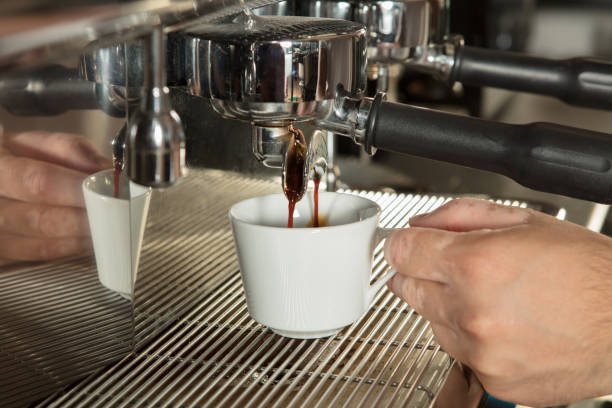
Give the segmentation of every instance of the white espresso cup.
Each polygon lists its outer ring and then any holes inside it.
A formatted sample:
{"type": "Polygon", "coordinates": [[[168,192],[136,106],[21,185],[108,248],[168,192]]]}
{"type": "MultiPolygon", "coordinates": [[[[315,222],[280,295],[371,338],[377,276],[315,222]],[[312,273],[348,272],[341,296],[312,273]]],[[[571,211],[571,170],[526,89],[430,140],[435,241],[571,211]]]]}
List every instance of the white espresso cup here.
{"type": "Polygon", "coordinates": [[[319,214],[324,215],[329,226],[318,228],[305,228],[313,217],[313,204],[312,193],[307,194],[296,206],[294,216],[294,229],[287,228],[288,202],[283,194],[269,195],[245,200],[233,206],[229,213],[249,312],[252,318],[280,335],[296,338],[316,338],[332,335],[361,318],[369,308],[377,292],[395,274],[393,270],[378,280],[374,285],[370,285],[374,249],[389,231],[378,227],[381,210],[377,204],[365,198],[347,194],[320,192],[319,197],[319,214]]]}
{"type": "Polygon", "coordinates": [[[131,298],[133,292],[132,288],[136,278],[141,246],[150,202],[151,188],[142,186],[131,182],[124,176],[120,176],[120,197],[114,198],[114,169],[102,171],[87,177],[82,184],[93,244],[99,280],[106,287],[126,297],[131,298]]]}

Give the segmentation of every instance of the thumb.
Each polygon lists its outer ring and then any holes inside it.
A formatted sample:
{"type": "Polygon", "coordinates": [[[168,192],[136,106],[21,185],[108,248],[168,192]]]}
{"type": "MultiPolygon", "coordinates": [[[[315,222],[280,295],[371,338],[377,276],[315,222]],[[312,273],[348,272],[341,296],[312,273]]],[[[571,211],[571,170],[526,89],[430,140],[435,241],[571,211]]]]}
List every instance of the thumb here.
{"type": "Polygon", "coordinates": [[[528,223],[530,217],[535,214],[530,210],[522,208],[505,206],[493,203],[485,200],[470,198],[460,198],[452,201],[432,212],[414,217],[410,219],[410,226],[415,227],[439,229],[458,232],[466,232],[487,229],[499,229],[528,223]]]}

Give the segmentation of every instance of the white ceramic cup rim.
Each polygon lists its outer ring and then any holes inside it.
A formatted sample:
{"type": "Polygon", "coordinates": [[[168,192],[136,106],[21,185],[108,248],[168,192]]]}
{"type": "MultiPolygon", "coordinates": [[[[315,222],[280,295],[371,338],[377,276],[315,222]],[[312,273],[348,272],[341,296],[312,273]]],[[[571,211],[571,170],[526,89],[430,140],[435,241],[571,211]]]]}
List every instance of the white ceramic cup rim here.
{"type": "Polygon", "coordinates": [[[135,183],[129,179],[129,183],[137,186],[142,188],[132,192],[130,189],[130,193],[128,197],[116,197],[113,195],[109,195],[92,188],[93,180],[91,180],[97,176],[102,176],[106,177],[107,173],[113,173],[112,175],[114,178],[114,169],[106,169],[90,175],[85,178],[82,183],[82,187],[87,190],[106,199],[120,201],[129,201],[133,199],[138,198],[151,193],[151,188],[146,186],[135,183]]]}
{"type": "MultiPolygon", "coordinates": [[[[281,197],[286,199],[282,193],[275,193],[247,199],[233,205],[229,212],[230,217],[232,220],[244,225],[252,226],[264,229],[287,231],[284,233],[297,233],[304,230],[304,227],[288,228],[284,226],[274,226],[246,220],[238,214],[238,208],[251,202],[269,198],[274,198],[281,197]]],[[[368,204],[373,211],[370,215],[358,220],[340,224],[324,226],[325,227],[308,227],[307,230],[321,230],[338,229],[358,224],[370,219],[379,217],[382,211],[379,205],[375,202],[364,197],[345,193],[335,192],[320,192],[320,194],[344,195],[356,200],[361,201],[368,204]]]]}

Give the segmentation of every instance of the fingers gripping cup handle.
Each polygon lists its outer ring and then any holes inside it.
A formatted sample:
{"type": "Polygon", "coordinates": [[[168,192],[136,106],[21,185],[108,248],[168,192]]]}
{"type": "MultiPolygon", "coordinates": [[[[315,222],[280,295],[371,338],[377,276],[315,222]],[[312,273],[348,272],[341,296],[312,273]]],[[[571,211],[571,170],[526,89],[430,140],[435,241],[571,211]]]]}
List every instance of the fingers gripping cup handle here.
{"type": "MultiPolygon", "coordinates": [[[[371,305],[373,301],[376,294],[397,272],[394,268],[385,275],[379,278],[375,284],[370,286],[370,288],[368,291],[368,300],[367,304],[371,305]]],[[[395,231],[395,229],[377,228],[374,241],[374,246],[376,246],[390,234],[395,231]]]]}

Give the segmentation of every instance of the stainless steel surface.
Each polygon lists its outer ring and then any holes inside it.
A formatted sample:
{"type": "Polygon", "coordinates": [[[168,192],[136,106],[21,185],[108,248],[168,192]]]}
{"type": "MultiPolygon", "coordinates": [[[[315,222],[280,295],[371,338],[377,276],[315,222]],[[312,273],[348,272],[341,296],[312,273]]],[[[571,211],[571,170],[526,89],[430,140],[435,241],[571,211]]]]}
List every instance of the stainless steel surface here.
{"type": "Polygon", "coordinates": [[[409,47],[422,46],[430,42],[442,41],[445,36],[449,34],[450,14],[450,0],[405,0],[387,1],[365,0],[358,1],[336,0],[305,0],[300,2],[299,13],[306,16],[335,18],[368,23],[368,28],[373,30],[371,46],[376,47],[377,40],[382,36],[394,40],[388,45],[395,45],[402,44],[409,47]],[[428,37],[424,42],[422,36],[428,37]],[[424,12],[427,18],[422,19],[424,12]]]}
{"type": "Polygon", "coordinates": [[[400,63],[408,63],[420,57],[426,49],[430,38],[438,36],[437,31],[444,30],[441,26],[445,10],[443,0],[355,1],[357,2],[328,0],[308,0],[302,4],[302,13],[310,16],[338,18],[359,22],[365,25],[368,33],[367,57],[369,65],[368,69],[369,79],[377,81],[377,90],[384,92],[388,91],[389,80],[387,64],[400,63]]]}
{"type": "Polygon", "coordinates": [[[435,76],[443,80],[448,80],[455,65],[456,50],[464,45],[464,38],[460,35],[449,35],[439,42],[433,42],[423,48],[421,53],[413,60],[409,64],[411,68],[423,71],[435,76]]]}
{"type": "Polygon", "coordinates": [[[290,16],[295,15],[296,5],[297,0],[285,0],[277,3],[266,6],[260,7],[252,10],[253,14],[261,16],[290,16]]]}
{"type": "Polygon", "coordinates": [[[161,25],[167,27],[198,18],[208,20],[240,12],[245,6],[253,8],[277,3],[278,0],[145,0],[123,3],[100,1],[91,6],[75,5],[39,10],[34,7],[18,8],[11,13],[1,14],[0,21],[0,72],[7,70],[36,64],[68,56],[80,55],[85,51],[134,39],[150,33],[154,27],[161,25]]]}
{"type": "Polygon", "coordinates": [[[407,63],[417,56],[422,48],[427,46],[430,34],[429,26],[431,10],[430,3],[425,0],[404,0],[402,1],[358,1],[356,5],[354,19],[364,24],[368,31],[368,61],[378,63],[407,63]]]}
{"type": "Polygon", "coordinates": [[[36,69],[0,77],[0,105],[13,114],[29,116],[42,115],[54,115],[63,113],[71,109],[94,109],[98,108],[95,85],[90,83],[78,80],[78,74],[76,70],[57,65],[49,65],[36,69]]]}
{"type": "Polygon", "coordinates": [[[380,92],[373,98],[353,98],[349,96],[345,96],[339,97],[335,104],[334,110],[327,116],[319,119],[315,121],[316,126],[339,135],[351,138],[356,144],[363,145],[368,154],[374,154],[376,149],[366,144],[369,119],[375,105],[379,104],[386,99],[385,93],[380,92]]]}
{"type": "MultiPolygon", "coordinates": [[[[81,57],[80,69],[82,78],[102,84],[108,84],[119,86],[142,87],[144,82],[145,62],[145,49],[143,41],[125,41],[103,47],[84,53],[81,57]]],[[[166,68],[166,75],[171,85],[180,86],[185,86],[185,62],[184,57],[185,53],[183,49],[186,45],[180,36],[173,36],[169,39],[167,48],[168,56],[166,68]]],[[[292,1],[282,1],[277,3],[257,8],[251,12],[256,15],[269,15],[278,16],[293,15],[295,7],[292,1]]],[[[219,19],[218,14],[213,14],[217,18],[207,17],[196,19],[201,24],[210,23],[219,19]]],[[[190,27],[198,23],[181,23],[190,27]]],[[[245,2],[245,6],[251,3],[245,2]]]]}
{"type": "Polygon", "coordinates": [[[390,70],[387,64],[369,64],[367,68],[368,80],[376,81],[376,92],[386,92],[389,90],[390,78],[390,70]]]}
{"type": "Polygon", "coordinates": [[[143,41],[132,41],[128,42],[123,42],[106,47],[99,48],[81,56],[80,71],[82,78],[94,82],[123,87],[142,87],[144,84],[144,80],[146,64],[145,59],[145,45],[143,41]]]}
{"type": "MultiPolygon", "coordinates": [[[[146,64],[146,35],[136,40],[127,41],[103,47],[87,52],[80,56],[80,74],[81,78],[111,87],[118,88],[131,87],[128,91],[133,93],[134,89],[138,89],[144,86],[146,64]]],[[[170,33],[167,40],[165,68],[168,85],[185,87],[185,75],[184,44],[180,36],[170,33]]]]}
{"type": "Polygon", "coordinates": [[[266,167],[282,169],[287,146],[290,135],[287,127],[268,127],[252,126],[252,140],[253,152],[256,158],[263,163],[266,167]]]}
{"type": "Polygon", "coordinates": [[[429,43],[435,43],[442,42],[446,36],[450,35],[450,6],[451,0],[428,0],[431,10],[429,27],[429,43]]]}
{"type": "Polygon", "coordinates": [[[39,67],[0,76],[0,105],[9,112],[15,115],[26,116],[46,116],[62,114],[70,110],[88,110],[99,109],[114,117],[121,117],[125,115],[125,91],[116,87],[103,84],[96,84],[81,80],[78,69],[56,64],[48,64],[39,67]]]}
{"type": "MultiPolygon", "coordinates": [[[[135,288],[134,319],[137,350],[117,363],[113,364],[40,403],[39,407],[158,406],[231,407],[358,406],[398,406],[431,407],[454,361],[437,346],[427,322],[385,288],[378,293],[372,307],[362,319],[333,337],[313,340],[293,340],[276,335],[250,318],[247,311],[231,234],[226,215],[231,204],[246,198],[279,191],[279,184],[218,171],[192,171],[183,182],[165,192],[155,190],[135,288]]],[[[408,195],[346,190],[347,194],[358,194],[378,202],[383,209],[382,224],[387,227],[404,227],[411,216],[434,209],[451,199],[446,196],[408,195]]],[[[382,245],[377,248],[373,268],[373,281],[386,273],[387,266],[382,257],[382,245]]],[[[508,201],[505,205],[526,206],[524,203],[508,201]]]]}
{"type": "Polygon", "coordinates": [[[0,351],[0,365],[2,369],[0,376],[0,393],[3,407],[20,407],[27,406],[120,359],[131,351],[133,346],[132,303],[100,285],[93,260],[89,257],[35,266],[23,266],[4,269],[0,275],[0,351]]]}
{"type": "MultiPolygon", "coordinates": [[[[285,159],[291,137],[291,133],[287,127],[268,127],[252,126],[252,146],[255,157],[265,166],[269,168],[285,169],[285,159]]],[[[319,130],[312,130],[308,128],[302,131],[308,146],[306,161],[307,168],[315,172],[319,178],[324,177],[328,167],[329,155],[335,152],[328,147],[328,137],[327,133],[319,130]]],[[[328,188],[325,180],[322,187],[328,188]]],[[[315,177],[313,172],[311,178],[315,177]]]]}
{"type": "Polygon", "coordinates": [[[333,18],[347,20],[353,20],[354,10],[354,6],[352,1],[338,0],[305,0],[301,2],[301,8],[302,14],[314,17],[333,18]]]}
{"type": "Polygon", "coordinates": [[[377,81],[377,90],[383,92],[389,91],[389,71],[388,64],[400,63],[412,68],[423,70],[443,77],[447,77],[454,63],[454,51],[461,37],[455,36],[449,39],[450,0],[404,0],[386,1],[364,0],[353,2],[329,0],[308,0],[302,8],[302,12],[312,16],[341,18],[363,23],[368,31],[368,79],[377,81]]]}
{"type": "Polygon", "coordinates": [[[180,118],[170,105],[169,91],[167,87],[165,74],[166,64],[165,54],[166,50],[165,35],[162,28],[158,27],[152,33],[145,46],[145,73],[143,95],[140,108],[133,116],[129,118],[126,148],[127,156],[127,173],[130,179],[139,184],[154,187],[166,187],[175,183],[183,175],[185,166],[185,137],[180,118]]]}
{"type": "Polygon", "coordinates": [[[253,122],[260,125],[285,125],[291,121],[300,121],[327,116],[333,108],[333,102],[339,89],[355,97],[360,96],[365,88],[365,32],[360,25],[348,21],[297,17],[254,17],[252,27],[246,30],[244,20],[231,24],[204,25],[184,33],[187,39],[191,74],[188,79],[189,89],[193,94],[210,98],[213,108],[223,116],[253,122]]]}

